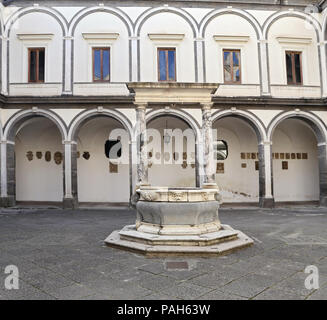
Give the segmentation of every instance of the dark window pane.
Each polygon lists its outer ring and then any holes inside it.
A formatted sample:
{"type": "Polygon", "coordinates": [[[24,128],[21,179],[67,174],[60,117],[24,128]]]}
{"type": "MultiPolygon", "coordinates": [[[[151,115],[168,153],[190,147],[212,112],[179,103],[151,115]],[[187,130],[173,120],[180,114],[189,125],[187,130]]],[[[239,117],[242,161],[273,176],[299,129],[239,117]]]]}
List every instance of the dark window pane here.
{"type": "Polygon", "coordinates": [[[108,81],[109,81],[110,73],[110,51],[108,50],[103,50],[103,80],[108,81]]]}
{"type": "Polygon", "coordinates": [[[29,81],[31,82],[35,82],[37,80],[36,77],[36,65],[37,53],[34,49],[33,51],[30,51],[30,70],[29,81]]]}
{"type": "Polygon", "coordinates": [[[39,65],[38,76],[38,80],[44,82],[45,60],[45,51],[43,50],[39,50],[39,65]]]}
{"type": "Polygon", "coordinates": [[[301,79],[301,69],[300,54],[294,54],[295,71],[295,75],[296,83],[300,84],[302,82],[301,79]]]}
{"type": "Polygon", "coordinates": [[[101,80],[101,51],[97,49],[95,49],[94,52],[94,80],[101,80]]]}
{"type": "Polygon", "coordinates": [[[292,68],[292,57],[291,53],[286,53],[286,61],[287,77],[287,82],[288,84],[292,84],[293,83],[292,68]]]}
{"type": "Polygon", "coordinates": [[[159,81],[163,81],[167,80],[166,68],[167,64],[166,57],[166,51],[162,50],[159,50],[159,81]]]}
{"type": "Polygon", "coordinates": [[[169,76],[169,80],[175,81],[175,52],[174,50],[170,50],[169,52],[168,50],[168,64],[169,76]]]}

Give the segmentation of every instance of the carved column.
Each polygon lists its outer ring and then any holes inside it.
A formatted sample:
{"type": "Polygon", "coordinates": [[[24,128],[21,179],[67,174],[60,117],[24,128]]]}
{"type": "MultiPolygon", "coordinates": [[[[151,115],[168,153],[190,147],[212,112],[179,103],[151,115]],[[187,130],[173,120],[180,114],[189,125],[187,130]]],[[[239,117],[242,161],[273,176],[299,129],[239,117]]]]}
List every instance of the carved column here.
{"type": "Polygon", "coordinates": [[[146,104],[140,104],[136,106],[136,130],[137,152],[137,186],[144,185],[148,185],[148,164],[146,144],[145,145],[146,139],[146,104]]]}
{"type": "Polygon", "coordinates": [[[259,203],[261,207],[271,208],[274,207],[273,187],[272,164],[272,145],[270,141],[265,141],[260,143],[258,147],[259,155],[259,203]]]}
{"type": "Polygon", "coordinates": [[[213,146],[214,144],[213,138],[212,125],[211,110],[212,104],[206,104],[202,106],[202,129],[203,149],[204,161],[203,159],[204,175],[203,184],[216,184],[215,177],[215,163],[213,146]]]}
{"type": "Polygon", "coordinates": [[[7,207],[14,206],[16,201],[16,187],[15,164],[15,146],[14,142],[8,141],[1,141],[1,192],[0,207],[7,207]]]}
{"type": "Polygon", "coordinates": [[[76,208],[78,205],[77,180],[77,146],[76,142],[72,141],[64,141],[64,192],[63,207],[69,209],[76,208]]]}

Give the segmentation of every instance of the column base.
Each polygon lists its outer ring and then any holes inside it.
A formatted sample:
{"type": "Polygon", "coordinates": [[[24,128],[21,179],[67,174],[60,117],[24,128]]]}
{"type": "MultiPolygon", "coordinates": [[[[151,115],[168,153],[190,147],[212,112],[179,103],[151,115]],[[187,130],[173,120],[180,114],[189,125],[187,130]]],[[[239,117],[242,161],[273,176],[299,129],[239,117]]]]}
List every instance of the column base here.
{"type": "Polygon", "coordinates": [[[15,197],[11,196],[7,196],[9,197],[0,197],[0,207],[12,207],[16,205],[16,202],[15,197]]]}
{"type": "Polygon", "coordinates": [[[259,199],[259,206],[262,208],[273,208],[275,207],[275,203],[274,198],[263,198],[263,197],[259,199]]]}
{"type": "Polygon", "coordinates": [[[63,209],[77,209],[78,207],[78,202],[77,198],[63,198],[63,209]]]}

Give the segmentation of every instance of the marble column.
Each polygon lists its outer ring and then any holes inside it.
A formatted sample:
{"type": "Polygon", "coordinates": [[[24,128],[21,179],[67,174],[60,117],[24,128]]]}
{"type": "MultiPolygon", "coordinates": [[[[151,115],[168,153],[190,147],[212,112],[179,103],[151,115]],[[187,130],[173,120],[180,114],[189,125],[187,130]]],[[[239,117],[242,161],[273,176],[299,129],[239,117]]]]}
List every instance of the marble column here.
{"type": "Polygon", "coordinates": [[[77,146],[76,142],[72,141],[64,141],[64,170],[63,168],[64,174],[64,192],[63,207],[67,209],[72,209],[78,207],[77,179],[77,146]]]}
{"type": "Polygon", "coordinates": [[[203,159],[204,175],[203,184],[216,184],[215,177],[215,166],[216,162],[214,158],[214,151],[213,147],[214,143],[213,139],[212,124],[211,110],[212,104],[206,104],[202,106],[202,128],[203,150],[203,159]]]}
{"type": "Polygon", "coordinates": [[[8,141],[1,141],[1,190],[0,207],[7,207],[14,206],[16,201],[16,186],[15,163],[15,146],[14,142],[8,141]]]}
{"type": "Polygon", "coordinates": [[[259,157],[259,203],[261,207],[271,208],[274,207],[273,187],[272,164],[272,145],[270,141],[265,141],[260,143],[258,147],[259,157]]]}
{"type": "Polygon", "coordinates": [[[137,152],[137,184],[136,182],[137,187],[144,185],[148,185],[148,161],[146,143],[146,137],[147,139],[146,132],[146,104],[140,104],[136,106],[136,130],[137,152]]]}

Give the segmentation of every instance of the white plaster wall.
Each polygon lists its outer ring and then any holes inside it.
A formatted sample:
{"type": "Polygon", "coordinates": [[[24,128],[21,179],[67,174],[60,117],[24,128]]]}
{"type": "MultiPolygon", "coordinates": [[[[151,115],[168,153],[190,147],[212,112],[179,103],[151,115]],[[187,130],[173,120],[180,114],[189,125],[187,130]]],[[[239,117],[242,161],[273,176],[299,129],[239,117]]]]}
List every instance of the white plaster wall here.
{"type": "Polygon", "coordinates": [[[302,51],[302,61],[303,83],[305,85],[320,85],[319,71],[318,54],[316,36],[314,29],[308,27],[308,24],[305,24],[305,20],[294,17],[284,17],[273,23],[268,32],[268,43],[270,80],[272,85],[277,84],[287,84],[286,71],[285,52],[286,50],[297,51],[302,51]],[[294,43],[284,44],[277,41],[276,37],[286,37],[284,36],[299,38],[311,38],[312,42],[309,44],[294,43]]]}
{"type": "Polygon", "coordinates": [[[19,131],[16,137],[15,153],[16,161],[16,197],[17,201],[57,201],[61,202],[63,198],[63,163],[57,165],[54,161],[53,157],[55,152],[63,152],[63,148],[61,135],[56,125],[49,120],[44,118],[35,118],[25,122],[19,131]],[[51,162],[45,161],[45,151],[51,151],[51,162]],[[29,151],[33,151],[33,160],[29,162],[25,154],[29,151]],[[36,151],[42,151],[42,156],[41,160],[36,158],[36,151]]]}
{"type": "Polygon", "coordinates": [[[98,117],[87,122],[81,129],[78,135],[78,142],[77,149],[80,153],[80,157],[77,161],[78,179],[78,196],[79,202],[129,202],[129,164],[119,164],[118,173],[109,173],[109,160],[105,155],[104,143],[108,140],[111,130],[122,127],[117,121],[110,118],[102,118],[98,117]],[[84,151],[90,152],[90,159],[87,160],[82,157],[84,151]]]}
{"type": "Polygon", "coordinates": [[[159,13],[146,20],[141,29],[140,38],[140,59],[141,81],[149,82],[158,81],[157,58],[157,47],[176,47],[176,76],[178,82],[194,82],[195,80],[194,51],[193,32],[188,22],[176,14],[170,13],[159,13]],[[180,41],[167,40],[163,41],[154,41],[149,39],[148,35],[149,33],[172,34],[185,34],[184,39],[180,41]]]}
{"type": "Polygon", "coordinates": [[[92,82],[92,47],[111,47],[111,65],[111,82],[125,82],[129,81],[129,60],[128,37],[127,28],[121,19],[110,13],[98,12],[88,15],[79,22],[75,30],[74,39],[74,82],[92,82]],[[119,36],[117,40],[108,40],[104,39],[94,40],[85,40],[81,33],[98,32],[119,33],[119,36]]]}
{"type": "Polygon", "coordinates": [[[218,139],[227,141],[229,152],[227,160],[217,162],[224,162],[225,172],[222,174],[216,174],[216,181],[221,191],[222,201],[226,203],[233,202],[258,202],[259,190],[259,171],[255,171],[255,160],[251,159],[241,159],[241,152],[250,153],[258,153],[258,147],[257,138],[252,128],[244,121],[236,118],[229,117],[218,120],[214,123],[213,128],[218,130],[218,139]],[[241,163],[246,163],[247,167],[245,168],[241,168],[241,163]]]}
{"type": "Polygon", "coordinates": [[[272,152],[297,153],[308,153],[308,160],[273,160],[273,177],[275,201],[304,201],[319,200],[319,173],[317,147],[317,142],[313,132],[308,126],[299,120],[289,119],[282,122],[276,129],[273,136],[272,152]],[[289,170],[282,170],[282,161],[288,161],[289,170]]]}
{"type": "MultiPolygon", "coordinates": [[[[46,47],[45,75],[45,82],[62,82],[62,77],[63,39],[62,30],[58,22],[52,16],[42,13],[30,13],[23,16],[14,23],[11,29],[10,38],[10,83],[28,83],[28,47],[46,47]],[[54,35],[52,40],[19,40],[16,35],[21,33],[42,34],[49,33],[54,35]]],[[[42,91],[47,92],[47,86],[42,91]]],[[[53,94],[51,90],[50,95],[53,94]]]]}
{"type": "MultiPolygon", "coordinates": [[[[161,164],[154,164],[150,167],[148,172],[149,176],[149,184],[157,186],[180,187],[195,187],[195,168],[192,168],[190,163],[184,170],[181,164],[165,164],[163,159],[164,157],[164,143],[162,139],[161,144],[161,149],[160,144],[156,143],[155,145],[155,149],[161,151],[161,164]]],[[[183,131],[189,128],[182,120],[171,117],[160,117],[155,119],[148,124],[148,129],[156,129],[160,132],[160,136],[163,137],[164,133],[164,129],[180,129],[183,131]]],[[[184,153],[187,149],[187,145],[184,140],[184,153]]],[[[195,146],[189,151],[195,153],[195,146]]],[[[171,152],[175,151],[174,146],[171,152]]],[[[153,151],[153,156],[155,156],[155,151],[153,151]]]]}
{"type": "Polygon", "coordinates": [[[205,36],[206,40],[205,44],[206,48],[206,73],[208,82],[215,82],[224,83],[223,65],[223,57],[222,53],[223,49],[241,49],[241,80],[242,84],[259,84],[259,75],[258,56],[257,39],[255,31],[248,21],[238,16],[230,14],[225,14],[215,18],[208,24],[205,36]],[[239,42],[219,42],[215,41],[213,37],[214,35],[237,36],[248,36],[250,37],[249,41],[245,43],[239,42]]]}

